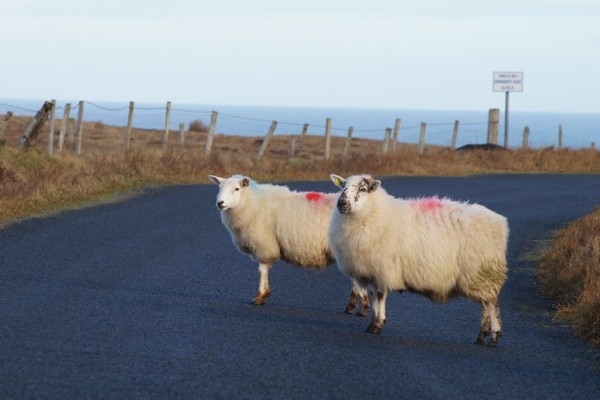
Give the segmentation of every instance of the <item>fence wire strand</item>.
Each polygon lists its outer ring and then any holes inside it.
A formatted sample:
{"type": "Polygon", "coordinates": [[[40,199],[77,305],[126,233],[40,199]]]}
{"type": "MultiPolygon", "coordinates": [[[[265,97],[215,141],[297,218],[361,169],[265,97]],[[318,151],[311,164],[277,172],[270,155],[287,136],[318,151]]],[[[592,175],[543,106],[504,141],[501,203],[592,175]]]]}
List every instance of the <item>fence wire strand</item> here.
{"type": "MultiPolygon", "coordinates": [[[[95,110],[86,109],[83,118],[89,122],[99,118],[101,120],[116,119],[115,114],[121,114],[116,125],[126,125],[129,103],[122,106],[111,107],[89,101],[71,103],[70,112],[75,113],[79,112],[80,104],[87,104],[95,110]]],[[[145,121],[146,125],[155,124],[155,128],[139,127],[143,129],[164,129],[167,106],[140,106],[134,105],[134,121],[145,121]]],[[[438,122],[426,123],[426,137],[437,137],[450,134],[453,126],[458,123],[459,128],[470,127],[486,127],[489,122],[464,122],[456,120],[451,122],[438,122]]],[[[265,126],[264,132],[256,135],[265,134],[268,126],[274,120],[228,113],[222,113],[218,112],[218,121],[227,120],[242,124],[240,130],[252,126],[265,126]]],[[[376,139],[383,137],[385,130],[392,127],[370,127],[352,126],[355,137],[365,137],[376,139]]],[[[308,125],[311,131],[318,130],[322,132],[327,129],[326,125],[321,123],[314,124],[310,123],[285,120],[281,121],[274,119],[280,127],[301,129],[304,125],[308,125]]],[[[546,145],[551,142],[550,137],[555,136],[555,132],[535,130],[530,130],[529,143],[538,143],[542,145],[546,145]]],[[[196,109],[172,107],[171,112],[190,115],[199,119],[209,117],[213,111],[202,109],[196,109]]],[[[405,140],[414,138],[422,127],[418,125],[400,125],[400,136],[405,140]]],[[[6,110],[34,115],[38,110],[6,103],[0,103],[0,107],[6,110]]],[[[332,135],[343,135],[349,130],[350,126],[342,127],[333,124],[330,128],[332,135]]],[[[480,133],[476,133],[462,130],[459,136],[463,138],[468,137],[470,141],[477,135],[486,135],[483,128],[480,133]]],[[[568,139],[573,142],[585,143],[585,140],[563,132],[562,137],[564,141],[568,139]]],[[[56,105],[55,111],[66,110],[64,106],[56,105]]],[[[244,133],[226,131],[225,134],[240,134],[245,135],[244,133]]],[[[113,125],[112,121],[107,123],[113,125]]]]}

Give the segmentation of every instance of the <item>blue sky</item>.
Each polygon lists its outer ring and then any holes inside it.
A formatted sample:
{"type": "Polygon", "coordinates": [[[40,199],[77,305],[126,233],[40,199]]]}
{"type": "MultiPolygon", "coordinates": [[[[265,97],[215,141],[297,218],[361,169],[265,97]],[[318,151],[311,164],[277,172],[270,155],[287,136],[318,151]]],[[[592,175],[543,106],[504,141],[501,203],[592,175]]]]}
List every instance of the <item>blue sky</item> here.
{"type": "Polygon", "coordinates": [[[412,3],[390,0],[263,0],[256,2],[237,0],[104,1],[88,2],[77,0],[3,0],[0,18],[0,35],[3,39],[1,54],[0,98],[157,102],[208,104],[467,110],[480,110],[504,106],[504,94],[491,91],[493,71],[523,71],[524,92],[511,94],[511,110],[562,112],[600,112],[600,3],[596,0],[495,0],[422,0],[412,3]]]}

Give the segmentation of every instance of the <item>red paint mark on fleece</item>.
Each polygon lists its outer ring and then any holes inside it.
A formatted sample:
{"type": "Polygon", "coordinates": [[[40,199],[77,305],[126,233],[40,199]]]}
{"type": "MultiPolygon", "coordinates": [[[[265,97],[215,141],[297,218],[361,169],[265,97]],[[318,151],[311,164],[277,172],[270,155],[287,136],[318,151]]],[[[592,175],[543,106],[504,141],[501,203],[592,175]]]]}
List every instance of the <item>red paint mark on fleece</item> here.
{"type": "Polygon", "coordinates": [[[414,200],[412,201],[412,205],[416,207],[421,211],[432,211],[438,209],[442,207],[442,204],[439,198],[435,197],[431,197],[429,198],[425,198],[414,200]]]}
{"type": "Polygon", "coordinates": [[[310,201],[319,201],[319,200],[323,199],[324,195],[323,193],[315,192],[307,192],[305,195],[306,199],[310,201]]]}

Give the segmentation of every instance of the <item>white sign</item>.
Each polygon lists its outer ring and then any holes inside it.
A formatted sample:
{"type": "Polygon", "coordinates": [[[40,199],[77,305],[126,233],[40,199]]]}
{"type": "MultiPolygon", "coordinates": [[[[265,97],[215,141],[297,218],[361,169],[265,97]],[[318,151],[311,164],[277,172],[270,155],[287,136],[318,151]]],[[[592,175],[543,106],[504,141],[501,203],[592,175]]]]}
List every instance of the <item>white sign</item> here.
{"type": "Polygon", "coordinates": [[[523,92],[523,72],[493,72],[493,92],[523,92]]]}

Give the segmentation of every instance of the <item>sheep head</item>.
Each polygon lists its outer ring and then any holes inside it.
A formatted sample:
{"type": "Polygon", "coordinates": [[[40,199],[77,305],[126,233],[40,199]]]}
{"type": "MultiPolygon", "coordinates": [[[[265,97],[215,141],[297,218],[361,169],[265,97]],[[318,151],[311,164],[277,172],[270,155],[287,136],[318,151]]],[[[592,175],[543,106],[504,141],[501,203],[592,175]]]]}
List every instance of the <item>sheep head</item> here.
{"type": "Polygon", "coordinates": [[[381,185],[381,181],[373,179],[370,175],[356,175],[345,178],[331,173],[330,178],[335,185],[342,189],[337,202],[337,209],[342,214],[348,214],[359,211],[362,206],[366,201],[368,194],[376,190],[381,185]]]}
{"type": "Polygon", "coordinates": [[[215,184],[219,185],[219,193],[217,194],[216,205],[220,211],[224,211],[236,207],[240,202],[243,190],[248,187],[250,183],[250,179],[247,177],[239,175],[235,175],[229,178],[223,178],[209,174],[209,179],[215,184]]]}

